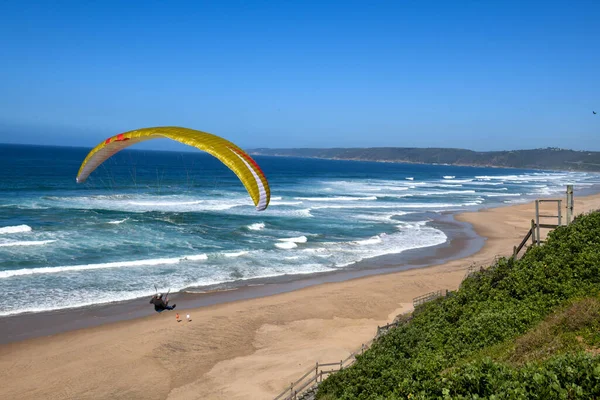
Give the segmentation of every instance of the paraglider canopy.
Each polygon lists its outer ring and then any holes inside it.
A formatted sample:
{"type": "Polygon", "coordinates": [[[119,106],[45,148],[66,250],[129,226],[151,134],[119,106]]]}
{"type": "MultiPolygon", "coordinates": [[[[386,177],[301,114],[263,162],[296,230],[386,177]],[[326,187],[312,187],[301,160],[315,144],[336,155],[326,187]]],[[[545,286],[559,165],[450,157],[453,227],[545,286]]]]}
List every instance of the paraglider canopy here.
{"type": "Polygon", "coordinates": [[[83,183],[92,172],[106,160],[119,151],[130,146],[143,141],[161,138],[168,138],[199,149],[205,151],[218,159],[236,174],[245,187],[253,201],[258,211],[266,210],[270,200],[270,190],[267,179],[258,164],[244,151],[236,145],[225,139],[209,133],[182,127],[149,127],[125,132],[108,138],[91,150],[81,165],[76,178],[77,183],[83,183]]]}

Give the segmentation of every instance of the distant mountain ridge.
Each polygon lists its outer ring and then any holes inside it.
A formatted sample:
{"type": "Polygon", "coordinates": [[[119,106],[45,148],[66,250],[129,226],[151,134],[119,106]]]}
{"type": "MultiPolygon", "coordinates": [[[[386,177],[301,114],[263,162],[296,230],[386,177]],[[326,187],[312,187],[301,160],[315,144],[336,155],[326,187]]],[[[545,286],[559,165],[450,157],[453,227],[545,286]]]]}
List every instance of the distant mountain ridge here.
{"type": "Polygon", "coordinates": [[[600,152],[594,151],[579,151],[556,148],[547,148],[505,151],[493,151],[481,152],[464,149],[450,148],[414,148],[392,147],[377,147],[373,148],[298,148],[282,149],[260,148],[248,150],[249,154],[260,155],[331,159],[365,161],[392,162],[420,164],[442,164],[468,166],[493,167],[574,171],[600,172],[600,152]]]}

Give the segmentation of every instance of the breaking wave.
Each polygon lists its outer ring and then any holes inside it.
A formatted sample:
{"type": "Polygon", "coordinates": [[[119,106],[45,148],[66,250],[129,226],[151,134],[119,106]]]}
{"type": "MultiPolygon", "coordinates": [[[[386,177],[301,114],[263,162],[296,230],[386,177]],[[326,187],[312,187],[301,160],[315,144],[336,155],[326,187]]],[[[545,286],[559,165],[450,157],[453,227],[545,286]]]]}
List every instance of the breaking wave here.
{"type": "Polygon", "coordinates": [[[4,242],[0,243],[0,247],[25,246],[36,246],[43,245],[57,241],[55,240],[43,240],[41,241],[24,241],[4,242]]]}
{"type": "Polygon", "coordinates": [[[1,227],[0,230],[0,234],[10,234],[28,232],[32,231],[31,227],[27,225],[16,225],[18,226],[13,226],[1,227]]]}
{"type": "Polygon", "coordinates": [[[168,258],[117,262],[93,264],[67,266],[32,268],[14,270],[0,271],[0,280],[17,276],[39,274],[45,274],[82,271],[99,269],[118,268],[125,268],[162,265],[177,264],[184,261],[205,260],[207,259],[207,255],[204,254],[200,255],[184,256],[176,258],[168,258]]]}

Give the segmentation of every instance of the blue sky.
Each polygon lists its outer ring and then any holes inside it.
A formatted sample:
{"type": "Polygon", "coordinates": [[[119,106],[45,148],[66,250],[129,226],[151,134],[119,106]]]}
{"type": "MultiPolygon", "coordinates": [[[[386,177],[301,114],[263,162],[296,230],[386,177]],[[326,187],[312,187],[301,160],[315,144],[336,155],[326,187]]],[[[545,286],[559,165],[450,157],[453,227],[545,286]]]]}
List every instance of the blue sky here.
{"type": "MultiPolygon", "coordinates": [[[[137,128],[172,124],[207,131],[228,138],[243,147],[355,147],[372,146],[459,147],[480,150],[516,149],[552,146],[600,151],[600,1],[294,1],[194,1],[0,1],[0,142],[92,146],[110,135],[137,128]]],[[[163,144],[145,144],[147,148],[165,148],[163,144]]],[[[167,142],[167,148],[180,149],[167,142]]]]}

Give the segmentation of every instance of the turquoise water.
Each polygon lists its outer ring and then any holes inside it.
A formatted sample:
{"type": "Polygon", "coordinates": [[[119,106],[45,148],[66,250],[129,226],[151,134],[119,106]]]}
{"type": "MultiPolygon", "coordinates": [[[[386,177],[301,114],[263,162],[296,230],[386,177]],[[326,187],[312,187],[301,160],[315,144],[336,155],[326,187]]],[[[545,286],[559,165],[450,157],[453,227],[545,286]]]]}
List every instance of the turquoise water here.
{"type": "Polygon", "coordinates": [[[161,291],[177,291],[216,285],[239,285],[249,279],[339,270],[365,259],[444,243],[448,236],[428,223],[441,211],[466,210],[492,205],[523,202],[542,195],[563,195],[566,184],[575,184],[577,189],[589,188],[600,182],[597,174],[546,172],[505,169],[361,162],[255,156],[270,182],[272,194],[270,206],[266,211],[258,212],[237,177],[212,156],[199,152],[178,152],[125,151],[116,155],[93,173],[85,184],[76,184],[75,176],[89,149],[32,146],[0,145],[0,291],[9,295],[0,297],[0,315],[75,307],[152,295],[156,284],[161,291]]]}

